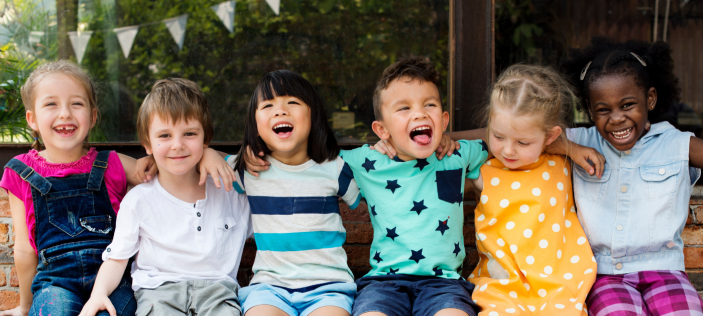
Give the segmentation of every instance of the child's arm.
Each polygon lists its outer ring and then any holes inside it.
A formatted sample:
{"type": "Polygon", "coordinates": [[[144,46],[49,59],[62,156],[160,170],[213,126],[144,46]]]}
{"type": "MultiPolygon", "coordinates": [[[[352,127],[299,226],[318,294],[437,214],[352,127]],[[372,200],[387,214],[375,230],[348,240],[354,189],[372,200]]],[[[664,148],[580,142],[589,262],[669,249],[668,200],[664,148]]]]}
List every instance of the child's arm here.
{"type": "MultiPolygon", "coordinates": [[[[224,186],[227,192],[233,189],[232,183],[235,179],[235,174],[224,159],[228,155],[210,148],[206,148],[200,161],[199,165],[200,181],[200,185],[205,184],[208,174],[210,174],[217,188],[221,188],[220,177],[224,182],[224,186]]],[[[132,157],[120,155],[122,161],[122,156],[126,157],[127,161],[123,160],[123,165],[129,177],[130,173],[136,184],[129,183],[135,185],[142,183],[142,178],[146,181],[150,181],[153,175],[157,175],[158,169],[152,156],[147,156],[135,161],[132,157]],[[131,171],[127,171],[129,167],[131,171]]]]}
{"type": "Polygon", "coordinates": [[[8,191],[11,214],[13,221],[13,227],[15,235],[14,255],[14,259],[18,275],[20,291],[20,305],[13,309],[2,312],[0,315],[28,315],[30,309],[32,304],[33,296],[31,289],[31,285],[37,269],[38,259],[34,249],[31,245],[29,238],[29,234],[26,222],[26,215],[24,202],[8,191]]]}
{"type": "MultiPolygon", "coordinates": [[[[454,152],[456,150],[460,149],[460,143],[445,134],[444,134],[438,147],[436,151],[436,155],[439,161],[445,156],[451,156],[454,152]]],[[[370,145],[369,149],[375,150],[382,154],[386,155],[392,160],[397,154],[395,150],[391,144],[386,140],[380,140],[374,145],[370,145]]]]}
{"type": "Polygon", "coordinates": [[[108,296],[116,289],[120,282],[123,274],[128,263],[128,259],[117,260],[113,259],[107,259],[101,266],[97,275],[96,279],[90,298],[83,307],[79,316],[94,316],[99,310],[107,310],[110,315],[117,315],[116,311],[108,296]]]}
{"type": "Polygon", "coordinates": [[[703,168],[703,139],[696,137],[690,137],[689,154],[689,165],[696,168],[703,168]]]}

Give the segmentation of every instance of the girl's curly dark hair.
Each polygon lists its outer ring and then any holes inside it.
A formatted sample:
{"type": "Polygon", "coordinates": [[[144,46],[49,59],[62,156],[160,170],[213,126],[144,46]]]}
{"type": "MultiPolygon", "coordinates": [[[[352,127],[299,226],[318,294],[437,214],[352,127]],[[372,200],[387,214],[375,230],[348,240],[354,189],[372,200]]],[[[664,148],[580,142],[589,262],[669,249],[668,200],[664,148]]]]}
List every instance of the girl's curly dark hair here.
{"type": "Polygon", "coordinates": [[[646,91],[652,86],[657,90],[657,105],[654,110],[649,113],[649,119],[653,124],[663,120],[662,115],[676,102],[680,101],[680,90],[677,77],[673,73],[674,64],[671,55],[671,48],[666,42],[659,42],[651,43],[640,41],[629,41],[622,43],[616,42],[606,38],[595,37],[591,40],[591,45],[583,49],[570,49],[569,57],[561,62],[561,70],[575,88],[575,92],[580,99],[578,110],[587,112],[589,108],[590,92],[588,88],[598,79],[604,76],[615,74],[633,77],[636,84],[646,91]],[[580,77],[583,70],[590,61],[591,63],[582,81],[580,77]],[[644,67],[632,53],[638,55],[646,63],[644,67]]]}

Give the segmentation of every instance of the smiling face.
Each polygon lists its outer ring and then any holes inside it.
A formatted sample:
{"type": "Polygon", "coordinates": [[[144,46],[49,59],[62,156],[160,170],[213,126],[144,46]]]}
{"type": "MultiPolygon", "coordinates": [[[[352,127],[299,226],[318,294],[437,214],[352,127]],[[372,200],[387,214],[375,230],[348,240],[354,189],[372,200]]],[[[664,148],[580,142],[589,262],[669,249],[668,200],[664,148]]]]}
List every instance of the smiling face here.
{"type": "Polygon", "coordinates": [[[511,169],[516,169],[536,162],[546,147],[554,141],[562,132],[561,127],[557,126],[552,127],[547,134],[539,124],[543,121],[538,114],[528,115],[516,115],[511,111],[503,109],[497,105],[492,114],[488,130],[489,134],[489,147],[492,153],[502,164],[511,169]]]}
{"type": "Polygon", "coordinates": [[[267,146],[271,151],[271,156],[282,162],[295,165],[305,163],[309,158],[307,152],[308,140],[311,127],[311,110],[309,106],[296,97],[290,96],[277,96],[270,100],[261,100],[258,102],[255,116],[257,125],[257,130],[259,135],[267,146]]]}
{"type": "Polygon", "coordinates": [[[195,119],[186,120],[182,119],[175,124],[169,120],[164,120],[158,114],[154,114],[149,129],[149,140],[150,144],[145,146],[147,153],[152,155],[158,167],[160,173],[168,173],[174,175],[184,175],[193,172],[197,172],[195,167],[202,157],[205,146],[204,141],[204,131],[201,123],[195,119]]]}
{"type": "Polygon", "coordinates": [[[381,139],[388,140],[396,150],[399,158],[406,161],[420,158],[424,159],[433,154],[438,147],[449,120],[449,114],[442,109],[438,88],[432,82],[424,82],[416,79],[410,80],[405,76],[393,81],[381,93],[381,106],[382,120],[373,122],[373,130],[381,139]]]}
{"type": "Polygon", "coordinates": [[[608,75],[595,80],[590,86],[589,112],[600,135],[618,150],[623,151],[631,149],[646,132],[646,126],[648,119],[648,112],[655,108],[657,96],[655,88],[651,88],[647,91],[637,85],[634,79],[627,75],[608,75]]]}
{"type": "Polygon", "coordinates": [[[36,93],[33,110],[26,111],[26,118],[29,126],[40,134],[47,150],[73,151],[82,149],[83,144],[90,130],[94,126],[97,116],[97,110],[91,108],[87,91],[84,87],[71,77],[59,73],[55,74],[49,74],[42,78],[35,88],[36,93]]]}

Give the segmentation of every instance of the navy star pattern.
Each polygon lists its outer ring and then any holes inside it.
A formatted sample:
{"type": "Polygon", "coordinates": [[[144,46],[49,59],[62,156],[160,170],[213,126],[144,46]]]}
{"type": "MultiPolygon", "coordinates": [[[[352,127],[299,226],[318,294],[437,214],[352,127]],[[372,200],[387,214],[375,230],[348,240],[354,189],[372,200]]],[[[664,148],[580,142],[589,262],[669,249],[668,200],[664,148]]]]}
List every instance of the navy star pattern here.
{"type": "Polygon", "coordinates": [[[486,152],[488,152],[488,148],[487,144],[483,141],[481,139],[480,143],[482,147],[482,150],[486,152]]]}
{"type": "Polygon", "coordinates": [[[424,204],[424,200],[423,200],[419,202],[417,202],[413,201],[414,206],[413,207],[410,211],[414,211],[417,212],[418,215],[420,215],[421,211],[427,209],[427,208],[424,204]]]}
{"type": "Polygon", "coordinates": [[[440,231],[443,236],[444,234],[444,232],[449,229],[448,224],[448,220],[450,219],[448,219],[444,221],[438,220],[439,224],[439,225],[436,230],[436,231],[440,231]]]}
{"type": "Polygon", "coordinates": [[[455,243],[454,242],[455,248],[453,252],[455,255],[456,258],[461,251],[461,248],[459,243],[455,243]]]}
{"type": "Polygon", "coordinates": [[[391,190],[392,193],[395,193],[396,190],[401,187],[398,183],[398,180],[387,180],[387,186],[384,188],[391,190]]]}
{"type": "Polygon", "coordinates": [[[453,152],[453,154],[458,156],[461,157],[462,157],[459,151],[455,149],[453,152]]]}
{"type": "Polygon", "coordinates": [[[400,270],[398,269],[393,269],[391,266],[390,270],[391,271],[386,274],[388,275],[394,275],[400,270]]]}
{"type": "Polygon", "coordinates": [[[457,273],[460,273],[462,271],[463,267],[463,265],[460,265],[456,270],[457,273]]]}
{"type": "Polygon", "coordinates": [[[380,257],[380,252],[376,251],[375,256],[372,258],[378,262],[376,263],[379,263],[384,260],[380,257]]]}
{"type": "Polygon", "coordinates": [[[365,158],[365,162],[362,165],[363,168],[366,169],[367,173],[371,170],[376,170],[374,165],[376,161],[377,160],[370,160],[367,158],[365,158]]]}
{"type": "Polygon", "coordinates": [[[433,271],[435,274],[435,276],[439,276],[443,275],[443,271],[438,267],[434,267],[433,270],[433,271]]]}
{"type": "Polygon", "coordinates": [[[391,228],[393,229],[386,228],[387,232],[386,238],[387,236],[393,240],[394,240],[394,238],[399,236],[396,232],[396,228],[398,227],[391,228]]]}
{"type": "Polygon", "coordinates": [[[377,214],[375,210],[375,206],[371,206],[371,214],[374,216],[378,215],[377,214]]]}
{"type": "Polygon", "coordinates": [[[425,166],[429,165],[429,162],[428,164],[427,159],[417,159],[414,168],[418,168],[422,171],[425,166]]]}
{"type": "Polygon", "coordinates": [[[411,250],[412,254],[409,260],[412,260],[416,262],[417,263],[419,263],[419,261],[426,258],[422,253],[423,249],[421,249],[417,251],[413,250],[411,250]]]}

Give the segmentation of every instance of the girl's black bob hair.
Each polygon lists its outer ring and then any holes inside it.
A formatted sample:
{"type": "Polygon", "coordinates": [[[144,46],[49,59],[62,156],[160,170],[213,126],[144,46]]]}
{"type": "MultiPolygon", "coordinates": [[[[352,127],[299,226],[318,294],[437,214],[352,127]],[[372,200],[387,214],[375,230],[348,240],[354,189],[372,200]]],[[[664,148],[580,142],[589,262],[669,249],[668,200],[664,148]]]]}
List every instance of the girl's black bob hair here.
{"type": "Polygon", "coordinates": [[[328,122],[323,102],[316,90],[307,80],[297,73],[287,70],[277,70],[267,74],[260,80],[251,97],[247,111],[244,128],[245,128],[244,139],[235,163],[235,169],[240,172],[246,170],[245,159],[246,151],[249,147],[253,153],[264,152],[267,156],[271,151],[259,135],[255,115],[259,101],[271,100],[278,96],[291,96],[299,99],[311,108],[311,124],[307,147],[308,157],[318,163],[334,160],[339,154],[340,150],[333,132],[328,122]]]}

